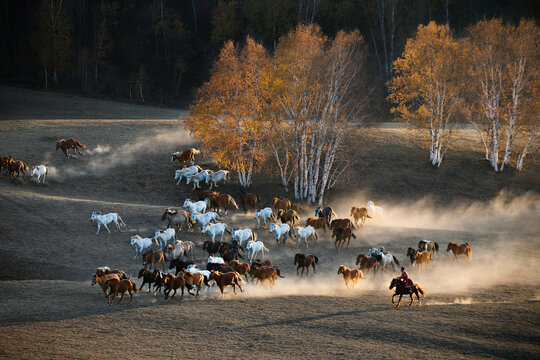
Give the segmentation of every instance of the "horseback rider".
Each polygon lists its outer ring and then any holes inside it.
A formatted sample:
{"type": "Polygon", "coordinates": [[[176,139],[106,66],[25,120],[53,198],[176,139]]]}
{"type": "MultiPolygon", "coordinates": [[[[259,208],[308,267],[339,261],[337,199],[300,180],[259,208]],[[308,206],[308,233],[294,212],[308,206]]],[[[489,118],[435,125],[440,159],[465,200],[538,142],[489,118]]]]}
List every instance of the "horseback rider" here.
{"type": "Polygon", "coordinates": [[[399,277],[397,278],[405,282],[405,287],[408,288],[412,287],[414,285],[412,281],[409,277],[404,267],[401,267],[402,275],[399,277]]]}

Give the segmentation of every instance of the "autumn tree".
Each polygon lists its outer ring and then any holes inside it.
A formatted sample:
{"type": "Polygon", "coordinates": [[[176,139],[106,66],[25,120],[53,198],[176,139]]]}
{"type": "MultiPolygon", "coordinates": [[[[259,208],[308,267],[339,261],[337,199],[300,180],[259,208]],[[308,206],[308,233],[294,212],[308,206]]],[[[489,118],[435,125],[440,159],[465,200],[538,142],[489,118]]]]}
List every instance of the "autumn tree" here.
{"type": "Polygon", "coordinates": [[[212,156],[219,166],[233,169],[237,172],[240,184],[245,188],[251,185],[253,172],[261,166],[265,156],[265,151],[263,145],[263,120],[266,114],[267,101],[264,70],[268,63],[268,56],[263,46],[248,37],[245,45],[242,49],[231,41],[226,42],[221,51],[218,59],[212,70],[210,80],[200,88],[195,103],[190,109],[190,115],[186,122],[186,126],[196,138],[203,141],[202,150],[212,156]]]}
{"type": "Polygon", "coordinates": [[[335,184],[335,180],[350,163],[346,161],[341,163],[341,169],[336,167],[341,155],[345,137],[355,123],[361,120],[364,101],[366,100],[364,77],[365,44],[361,35],[356,31],[348,33],[339,32],[334,39],[328,39],[317,25],[302,25],[280,40],[274,58],[274,85],[272,95],[272,125],[266,128],[272,131],[271,145],[273,153],[281,173],[282,184],[286,186],[292,175],[295,199],[323,203],[326,190],[335,184]],[[292,173],[285,173],[288,168],[292,173]]]}
{"type": "Polygon", "coordinates": [[[43,0],[36,16],[37,29],[30,35],[30,42],[37,56],[38,61],[43,68],[44,74],[44,82],[45,88],[48,88],[48,71],[52,70],[54,82],[58,82],[57,73],[67,66],[71,42],[71,35],[72,25],[71,12],[67,10],[67,4],[62,0],[43,0]]]}
{"type": "Polygon", "coordinates": [[[460,55],[460,45],[453,37],[449,27],[431,22],[427,25],[420,25],[415,37],[408,40],[402,56],[394,62],[394,66],[396,74],[391,84],[391,93],[388,99],[395,105],[391,110],[399,121],[408,122],[411,127],[424,129],[428,132],[430,160],[432,166],[440,167],[441,163],[450,143],[452,130],[460,101],[463,60],[460,55]]]}

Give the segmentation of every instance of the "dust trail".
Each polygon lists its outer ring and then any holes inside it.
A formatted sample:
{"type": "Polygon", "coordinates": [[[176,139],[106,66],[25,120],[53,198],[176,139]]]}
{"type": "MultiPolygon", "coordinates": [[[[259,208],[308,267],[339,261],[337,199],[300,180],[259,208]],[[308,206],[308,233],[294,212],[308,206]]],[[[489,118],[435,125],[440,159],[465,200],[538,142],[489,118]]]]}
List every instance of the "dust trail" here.
{"type": "MultiPolygon", "coordinates": [[[[78,160],[74,160],[60,167],[49,166],[49,179],[58,182],[62,182],[68,179],[89,176],[95,176],[100,177],[105,175],[113,169],[117,167],[130,165],[141,159],[144,154],[153,153],[163,153],[165,157],[173,145],[178,149],[192,145],[195,141],[185,129],[174,130],[156,131],[147,135],[137,137],[130,142],[117,147],[99,144],[93,149],[87,150],[83,152],[84,156],[79,156],[78,160]]],[[[51,159],[52,153],[47,153],[44,163],[51,163],[51,159]]]]}

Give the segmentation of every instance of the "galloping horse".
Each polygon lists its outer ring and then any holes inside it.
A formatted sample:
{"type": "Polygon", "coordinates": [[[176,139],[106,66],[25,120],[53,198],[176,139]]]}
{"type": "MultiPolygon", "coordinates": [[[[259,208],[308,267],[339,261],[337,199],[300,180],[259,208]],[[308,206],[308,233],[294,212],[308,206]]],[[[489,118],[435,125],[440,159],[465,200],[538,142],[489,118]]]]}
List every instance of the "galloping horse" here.
{"type": "Polygon", "coordinates": [[[225,286],[233,286],[233,291],[236,296],[236,285],[242,292],[244,291],[240,285],[240,282],[242,282],[242,276],[236,272],[232,272],[222,273],[218,271],[211,271],[211,274],[209,280],[214,280],[220,289],[222,296],[224,295],[224,290],[225,286]]]}
{"type": "Polygon", "coordinates": [[[325,207],[321,209],[320,207],[317,207],[315,211],[315,216],[317,216],[320,218],[325,218],[328,225],[330,225],[330,224],[332,217],[333,216],[337,217],[336,213],[335,213],[331,207],[325,207]]]}
{"type": "Polygon", "coordinates": [[[415,255],[415,261],[418,265],[419,270],[423,267],[428,267],[429,269],[429,264],[431,260],[431,255],[428,251],[424,251],[416,250],[415,255]]]}
{"type": "Polygon", "coordinates": [[[468,242],[464,243],[465,244],[460,244],[453,242],[449,242],[447,249],[447,252],[451,250],[453,253],[454,257],[454,261],[458,261],[458,256],[464,254],[465,254],[469,262],[470,262],[470,257],[472,254],[472,250],[468,242]]]}
{"type": "Polygon", "coordinates": [[[349,247],[351,238],[352,236],[355,240],[357,238],[356,237],[351,228],[340,228],[338,227],[333,229],[332,238],[336,238],[335,242],[335,246],[338,251],[340,247],[342,247],[347,241],[347,248],[349,247]]]}
{"type": "Polygon", "coordinates": [[[70,157],[73,155],[69,155],[68,152],[69,149],[73,149],[74,156],[78,151],[79,155],[82,155],[78,147],[85,148],[87,147],[76,139],[62,139],[58,141],[56,143],[56,149],[57,151],[60,147],[68,159],[70,157]]]}
{"type": "Polygon", "coordinates": [[[20,160],[14,161],[14,160],[10,158],[7,163],[7,167],[9,172],[10,179],[13,180],[18,179],[20,172],[22,172],[25,182],[26,180],[26,172],[29,171],[29,167],[27,164],[20,160]],[[17,174],[16,178],[15,176],[15,171],[17,174]]]}
{"type": "Polygon", "coordinates": [[[389,289],[396,288],[394,295],[392,297],[392,304],[394,304],[394,296],[400,295],[399,299],[395,307],[399,307],[400,302],[403,295],[410,295],[411,300],[409,306],[411,306],[413,302],[413,294],[416,294],[418,301],[421,306],[421,301],[418,293],[425,297],[425,293],[419,285],[415,284],[410,287],[406,287],[404,282],[398,278],[394,278],[391,282],[389,289]]]}
{"type": "Polygon", "coordinates": [[[274,210],[287,210],[292,208],[292,202],[289,200],[284,198],[274,197],[273,199],[272,206],[274,210]]]}
{"type": "Polygon", "coordinates": [[[195,160],[193,155],[201,153],[200,152],[200,150],[193,148],[189,148],[191,149],[184,150],[183,152],[179,152],[179,151],[172,154],[171,161],[172,163],[174,160],[178,160],[182,167],[184,167],[186,161],[190,160],[193,165],[195,160]]]}
{"type": "Polygon", "coordinates": [[[7,170],[6,171],[7,174],[8,172],[9,174],[8,165],[11,159],[12,160],[11,156],[8,156],[4,157],[0,157],[0,174],[1,174],[3,169],[7,170]]]}
{"type": "Polygon", "coordinates": [[[361,220],[361,226],[363,227],[367,218],[371,218],[372,217],[368,215],[368,210],[364,207],[359,208],[355,207],[352,207],[351,210],[350,216],[353,217],[355,223],[358,227],[358,221],[361,220]]]}
{"type": "Polygon", "coordinates": [[[373,257],[368,257],[363,254],[359,254],[361,255],[358,255],[356,261],[356,265],[360,265],[360,270],[364,271],[365,269],[368,274],[370,269],[374,269],[373,270],[374,277],[378,266],[378,260],[373,257]]]}
{"type": "Polygon", "coordinates": [[[230,205],[234,206],[234,208],[238,209],[238,206],[232,196],[228,194],[223,194],[219,195],[212,195],[210,198],[210,207],[213,209],[217,209],[217,214],[221,215],[220,211],[222,207],[224,210],[224,215],[226,215],[228,211],[230,205]]]}
{"type": "Polygon", "coordinates": [[[118,303],[121,303],[124,297],[126,291],[128,291],[130,295],[130,303],[132,303],[133,296],[133,292],[137,293],[138,291],[137,285],[133,281],[126,279],[122,280],[114,279],[107,280],[107,284],[110,289],[108,296],[108,300],[111,306],[114,300],[118,293],[122,294],[120,299],[118,303]],[[112,294],[112,299],[109,300],[112,294]]]}
{"type": "Polygon", "coordinates": [[[433,256],[435,256],[435,253],[439,251],[439,244],[433,241],[429,240],[420,240],[418,244],[418,248],[421,250],[429,251],[433,252],[433,256]]]}
{"type": "Polygon", "coordinates": [[[325,218],[319,218],[309,217],[306,222],[306,227],[308,226],[312,226],[316,229],[320,229],[322,228],[325,232],[327,228],[327,222],[325,218]]]}
{"type": "Polygon", "coordinates": [[[298,253],[295,256],[294,261],[294,265],[297,265],[297,275],[299,275],[298,272],[300,268],[302,268],[302,272],[300,276],[303,276],[304,270],[305,268],[307,271],[306,276],[310,275],[309,274],[309,266],[313,266],[313,272],[315,275],[316,269],[316,265],[318,262],[318,257],[310,254],[307,255],[298,253]]]}
{"type": "Polygon", "coordinates": [[[345,280],[345,284],[349,289],[349,282],[352,281],[353,285],[352,287],[356,286],[358,279],[365,279],[363,276],[362,270],[356,269],[348,269],[345,265],[341,265],[338,270],[337,274],[343,274],[344,282],[345,280]]]}
{"type": "Polygon", "coordinates": [[[330,230],[332,230],[335,228],[341,228],[343,229],[348,228],[355,229],[355,227],[351,221],[350,219],[334,219],[336,220],[332,220],[330,224],[330,230]]]}
{"type": "Polygon", "coordinates": [[[277,217],[281,220],[282,224],[289,223],[291,228],[295,225],[296,221],[299,220],[299,216],[297,212],[294,210],[290,209],[285,211],[280,209],[277,213],[277,217]]]}
{"type": "Polygon", "coordinates": [[[243,189],[239,189],[237,195],[240,199],[245,213],[247,213],[247,205],[250,205],[253,212],[254,208],[254,207],[257,203],[258,202],[260,206],[260,201],[259,197],[255,194],[251,193],[246,193],[243,189]]]}

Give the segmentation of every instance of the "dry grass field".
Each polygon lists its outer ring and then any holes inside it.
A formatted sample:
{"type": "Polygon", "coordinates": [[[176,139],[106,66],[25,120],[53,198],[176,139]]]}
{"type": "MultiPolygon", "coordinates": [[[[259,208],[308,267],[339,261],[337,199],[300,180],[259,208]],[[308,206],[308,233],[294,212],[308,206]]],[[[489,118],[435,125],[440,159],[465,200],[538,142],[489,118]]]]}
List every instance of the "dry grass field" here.
{"type": "MultiPolygon", "coordinates": [[[[293,358],[464,358],[538,358],[540,354],[540,222],[540,171],[535,161],[528,161],[524,172],[493,173],[484,161],[474,133],[461,129],[440,170],[429,167],[418,137],[398,128],[363,128],[358,130],[359,164],[345,181],[329,193],[328,201],[340,217],[348,217],[351,206],[364,205],[368,199],[385,208],[385,215],[358,230],[349,248],[336,252],[329,232],[321,234],[319,241],[299,250],[291,239],[279,248],[265,228],[257,232],[270,250],[269,257],[284,275],[272,290],[244,283],[245,292],[234,296],[230,289],[223,300],[215,289],[197,298],[187,295],[165,301],[162,295],[155,297],[143,290],[130,301],[108,306],[100,289],[89,284],[96,267],[103,265],[126,270],[139,286],[140,259],[134,260],[128,238],[135,233],[148,237],[166,224],[160,221],[164,208],[176,205],[192,195],[190,186],[173,184],[175,165],[170,163],[170,152],[196,144],[178,120],[185,112],[0,87],[0,155],[9,155],[33,165],[48,164],[52,170],[45,186],[31,180],[10,182],[6,174],[0,174],[0,358],[178,358],[211,359],[236,357],[270,359],[293,358]],[[353,268],[356,256],[379,244],[395,255],[428,294],[421,305],[391,307],[389,283],[398,271],[369,276],[350,291],[336,272],[340,264],[353,268]],[[429,271],[412,268],[405,254],[407,247],[415,247],[420,239],[432,239],[442,246],[429,271]],[[127,225],[126,231],[95,234],[97,225],[89,220],[92,211],[119,212],[127,225]],[[299,279],[292,261],[296,252],[310,252],[320,258],[316,276],[299,279]],[[55,146],[56,139],[75,137],[88,146],[81,158],[68,160],[55,146]],[[455,264],[446,249],[448,241],[469,242],[473,250],[472,262],[455,264]]],[[[258,175],[252,190],[267,202],[275,195],[287,196],[272,176],[258,175]]],[[[222,219],[230,226],[254,227],[253,214],[234,210],[222,219]]],[[[181,239],[196,242],[195,261],[202,266],[206,258],[200,246],[207,236],[196,231],[179,235],[181,239]]],[[[235,195],[239,187],[234,178],[217,190],[235,195]]],[[[215,169],[211,160],[200,157],[196,163],[215,169]]],[[[301,220],[313,215],[313,207],[306,207],[301,220]]]]}

